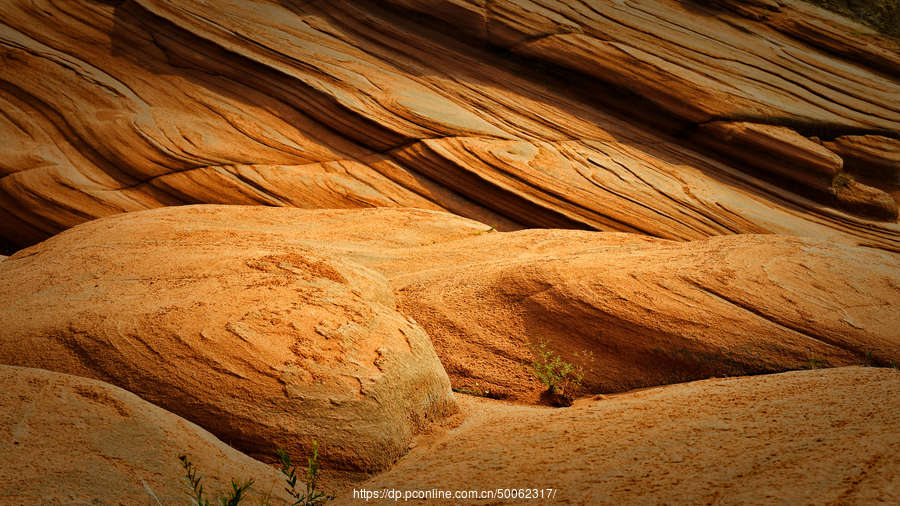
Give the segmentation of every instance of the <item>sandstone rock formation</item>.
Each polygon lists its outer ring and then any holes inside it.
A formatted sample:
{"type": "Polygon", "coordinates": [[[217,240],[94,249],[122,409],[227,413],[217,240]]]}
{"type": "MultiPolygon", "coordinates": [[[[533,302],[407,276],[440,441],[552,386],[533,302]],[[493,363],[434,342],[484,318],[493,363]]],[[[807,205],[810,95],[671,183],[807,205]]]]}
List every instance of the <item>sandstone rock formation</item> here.
{"type": "MultiPolygon", "coordinates": [[[[696,2],[653,0],[580,4],[555,0],[504,0],[488,2],[473,0],[390,0],[398,7],[466,24],[469,34],[520,55],[555,64],[628,90],[687,123],[701,126],[724,121],[749,122],[780,127],[789,143],[801,134],[833,137],[856,132],[884,132],[896,138],[900,111],[898,80],[900,73],[900,44],[861,25],[801,1],[768,1],[738,2],[727,0],[696,2]]],[[[784,166],[777,173],[808,160],[800,151],[797,158],[776,148],[772,152],[762,147],[741,157],[752,166],[770,170],[772,157],[784,166]]],[[[858,203],[846,204],[839,199],[836,205],[860,212],[858,203]]],[[[878,219],[896,220],[896,211],[877,214],[878,219]]],[[[879,206],[880,193],[873,193],[875,207],[879,206]]]]}
{"type": "Polygon", "coordinates": [[[839,137],[826,144],[829,149],[838,154],[845,160],[846,168],[870,176],[883,176],[888,178],[888,182],[895,184],[900,177],[900,140],[879,136],[845,136],[839,137]]]}
{"type": "MultiPolygon", "coordinates": [[[[892,504],[900,500],[895,478],[900,471],[900,371],[855,367],[740,378],[716,379],[612,396],[602,400],[583,400],[564,410],[498,404],[475,398],[461,400],[471,421],[429,444],[421,444],[389,471],[359,486],[366,489],[439,490],[555,489],[555,501],[576,504],[669,503],[707,503],[740,504],[781,502],[795,504],[892,504]]],[[[463,501],[468,504],[496,504],[498,500],[473,498],[463,501]]],[[[335,504],[358,504],[349,493],[339,497],[335,504]]],[[[412,504],[433,504],[437,501],[408,501],[412,504]]]]}
{"type": "Polygon", "coordinates": [[[800,0],[312,0],[9,0],[0,3],[0,342],[0,429],[38,454],[0,445],[0,495],[20,502],[89,501],[109,488],[122,503],[143,502],[148,488],[171,503],[180,445],[217,481],[251,474],[269,483],[275,474],[250,458],[271,461],[277,447],[303,460],[318,439],[325,469],[338,473],[343,487],[400,464],[367,486],[447,489],[553,486],[571,503],[624,502],[635,491],[645,502],[896,502],[898,373],[857,368],[706,382],[616,396],[626,390],[731,375],[757,375],[807,367],[900,364],[900,42],[800,0]],[[546,387],[526,368],[540,342],[586,372],[580,394],[601,395],[560,413],[535,406],[546,387]],[[518,406],[463,398],[461,414],[452,389],[516,401],[518,406]],[[101,469],[102,479],[86,483],[81,458],[101,469]],[[35,427],[37,409],[51,413],[48,426],[35,427]],[[554,483],[515,482],[550,472],[554,483]]]}
{"type": "Polygon", "coordinates": [[[590,392],[612,392],[716,376],[754,374],[825,365],[855,365],[866,361],[887,365],[892,361],[900,363],[900,316],[895,308],[900,296],[900,263],[894,254],[832,244],[816,240],[771,236],[728,236],[684,243],[656,240],[634,235],[564,231],[524,231],[508,234],[492,234],[454,242],[445,261],[437,248],[418,254],[427,268],[416,274],[404,264],[405,274],[395,279],[401,310],[419,322],[431,337],[454,386],[471,390],[487,390],[496,395],[534,399],[542,387],[521,364],[532,360],[528,345],[544,341],[567,361],[585,366],[585,384],[590,392]],[[583,351],[593,352],[593,361],[579,355],[583,351]]]}
{"type": "Polygon", "coordinates": [[[864,26],[798,0],[770,2],[644,0],[629,2],[597,2],[583,5],[559,0],[389,0],[399,7],[464,23],[470,32],[490,43],[583,72],[601,80],[621,85],[676,115],[696,123],[725,118],[743,118],[775,123],[788,120],[804,128],[816,126],[897,130],[896,82],[885,80],[879,70],[900,76],[900,44],[864,26]],[[847,65],[833,54],[874,67],[873,71],[847,65]],[[870,96],[860,92],[864,83],[872,85],[870,96]],[[726,7],[737,15],[715,10],[726,7]]]}
{"type": "Polygon", "coordinates": [[[720,142],[719,149],[750,162],[760,163],[773,172],[782,172],[784,176],[803,182],[816,180],[812,177],[819,176],[829,183],[832,179],[844,167],[842,158],[822,146],[786,127],[782,127],[742,122],[712,122],[700,126],[700,133],[704,138],[720,142]],[[789,165],[785,165],[785,159],[795,163],[789,165]]]}
{"type": "MultiPolygon", "coordinates": [[[[786,127],[764,125],[742,122],[712,122],[700,126],[696,137],[698,142],[750,165],[786,177],[807,189],[833,195],[836,202],[844,209],[875,218],[894,221],[898,215],[897,203],[892,196],[881,189],[858,182],[850,175],[842,171],[844,160],[834,152],[786,127]]],[[[864,155],[856,142],[852,145],[845,139],[858,139],[857,135],[840,138],[829,146],[855,157],[850,164],[862,171],[866,180],[876,186],[892,189],[889,176],[876,173],[879,168],[892,162],[890,154],[884,149],[871,149],[871,140],[864,155]]],[[[875,136],[862,136],[863,139],[887,139],[875,136]]]]}
{"type": "MultiPolygon", "coordinates": [[[[259,204],[311,208],[405,206],[452,211],[507,230],[541,226],[637,232],[681,240],[736,233],[787,233],[900,250],[900,227],[835,211],[834,206],[891,221],[892,212],[870,213],[884,207],[886,186],[859,179],[866,187],[844,198],[783,182],[755,164],[721,155],[712,160],[692,133],[699,124],[715,121],[746,122],[794,129],[787,137],[837,138],[856,134],[896,139],[900,133],[896,44],[830,14],[795,2],[759,2],[736,9],[736,2],[717,2],[718,7],[670,0],[598,2],[590,7],[554,0],[393,0],[389,2],[282,2],[278,0],[234,0],[210,4],[197,0],[130,0],[122,2],[17,0],[0,5],[0,135],[11,140],[0,159],[0,237],[15,247],[26,246],[83,221],[110,214],[185,203],[259,204]],[[422,21],[417,12],[444,18],[422,21]]],[[[778,152],[787,166],[803,160],[803,154],[778,152]]]]}
{"type": "Polygon", "coordinates": [[[900,140],[879,136],[841,136],[825,144],[827,148],[841,156],[845,163],[845,169],[852,174],[855,178],[868,185],[879,187],[890,194],[896,202],[900,202],[900,140]]]}
{"type": "MultiPolygon", "coordinates": [[[[405,451],[412,435],[455,409],[448,380],[427,336],[416,323],[396,312],[392,290],[380,273],[328,254],[292,237],[291,231],[304,228],[308,212],[294,209],[221,207],[126,214],[82,225],[19,253],[0,264],[3,328],[0,332],[0,363],[41,368],[102,380],[126,389],[201,426],[229,444],[257,458],[272,460],[278,447],[294,455],[309,455],[313,438],[319,441],[328,467],[353,471],[383,470],[405,451]],[[230,217],[229,227],[204,231],[202,215],[219,211],[230,217]],[[269,239],[253,241],[251,230],[269,239]]],[[[315,225],[328,228],[327,211],[315,225]]]]}
{"type": "Polygon", "coordinates": [[[2,314],[10,324],[1,332],[0,361],[95,377],[121,385],[197,423],[255,456],[271,455],[274,443],[287,444],[273,427],[310,418],[297,437],[336,433],[324,419],[376,419],[358,433],[338,431],[328,452],[366,469],[380,468],[397,455],[416,428],[401,420],[445,412],[450,406],[442,364],[455,386],[535,402],[542,385],[522,366],[532,358],[527,344],[545,341],[565,359],[587,367],[586,386],[589,392],[609,392],[724,375],[754,374],[823,365],[900,362],[900,320],[895,306],[900,297],[900,260],[892,253],[816,240],[769,235],[723,236],[700,241],[674,242],[633,234],[538,229],[501,234],[482,224],[443,213],[398,209],[319,211],[268,207],[190,206],[122,215],[86,224],[19,253],[1,265],[3,293],[11,294],[2,314]],[[383,440],[383,460],[353,445],[362,435],[383,440]],[[267,401],[245,413],[245,398],[259,396],[267,401]],[[594,353],[591,363],[576,356],[585,349],[594,353]],[[386,398],[401,403],[389,410],[386,398]]]}
{"type": "Polygon", "coordinates": [[[37,369],[0,366],[0,472],[0,496],[5,504],[182,504],[187,500],[184,472],[179,457],[186,454],[199,471],[208,497],[230,489],[230,480],[255,479],[255,501],[271,491],[273,504],[287,504],[282,490],[284,482],[277,471],[240,453],[202,429],[119,388],[99,381],[37,369]]]}

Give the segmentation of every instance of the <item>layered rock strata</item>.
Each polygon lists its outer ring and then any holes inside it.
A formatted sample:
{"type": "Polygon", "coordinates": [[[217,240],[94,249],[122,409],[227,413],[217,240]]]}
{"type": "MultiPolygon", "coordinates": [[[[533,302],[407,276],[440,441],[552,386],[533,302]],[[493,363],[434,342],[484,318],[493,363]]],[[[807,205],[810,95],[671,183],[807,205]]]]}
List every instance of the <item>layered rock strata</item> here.
{"type": "MultiPolygon", "coordinates": [[[[696,239],[714,235],[761,232],[806,235],[897,250],[900,242],[885,195],[891,187],[859,178],[868,187],[845,197],[782,182],[742,155],[705,157],[706,148],[684,133],[702,124],[719,121],[790,127],[789,137],[899,136],[897,76],[863,57],[835,45],[874,55],[891,54],[890,42],[839,22],[818,10],[802,11],[816,28],[798,28],[787,21],[800,7],[792,2],[778,4],[778,16],[756,20],[725,10],[666,0],[597,3],[590,8],[559,1],[394,1],[389,10],[380,2],[308,2],[294,5],[274,0],[219,1],[214,9],[196,0],[133,0],[117,3],[81,0],[60,4],[46,1],[4,3],[0,25],[0,134],[11,141],[0,160],[0,236],[17,249],[84,221],[116,213],[186,203],[256,204],[310,208],[405,206],[451,211],[508,230],[538,226],[641,232],[669,239],[696,239]],[[469,35],[444,34],[442,22],[416,17],[421,12],[440,15],[469,35]],[[859,217],[835,210],[834,206],[870,217],[859,217]]],[[[789,168],[805,160],[802,151],[775,151],[789,168]]]]}

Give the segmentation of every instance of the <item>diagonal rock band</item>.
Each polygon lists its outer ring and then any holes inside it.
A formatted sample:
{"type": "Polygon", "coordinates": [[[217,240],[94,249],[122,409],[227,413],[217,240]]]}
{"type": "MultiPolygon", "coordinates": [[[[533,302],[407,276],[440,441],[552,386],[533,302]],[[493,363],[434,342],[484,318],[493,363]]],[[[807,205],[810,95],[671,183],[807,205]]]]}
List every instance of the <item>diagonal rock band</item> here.
{"type": "Polygon", "coordinates": [[[576,228],[645,233],[668,239],[694,239],[730,233],[787,233],[898,250],[896,216],[900,113],[896,42],[842,18],[797,2],[759,3],[732,10],[734,1],[711,4],[657,0],[584,6],[551,0],[539,9],[528,2],[441,0],[288,4],[271,0],[241,0],[211,10],[203,2],[146,0],[113,3],[80,0],[31,10],[26,2],[7,2],[3,5],[0,134],[7,141],[0,164],[0,237],[10,253],[91,218],[162,206],[199,203],[331,208],[394,206],[445,210],[510,230],[526,227],[576,228]],[[470,38],[447,35],[446,21],[458,25],[470,38]],[[424,21],[419,13],[448,18],[424,21]]]}

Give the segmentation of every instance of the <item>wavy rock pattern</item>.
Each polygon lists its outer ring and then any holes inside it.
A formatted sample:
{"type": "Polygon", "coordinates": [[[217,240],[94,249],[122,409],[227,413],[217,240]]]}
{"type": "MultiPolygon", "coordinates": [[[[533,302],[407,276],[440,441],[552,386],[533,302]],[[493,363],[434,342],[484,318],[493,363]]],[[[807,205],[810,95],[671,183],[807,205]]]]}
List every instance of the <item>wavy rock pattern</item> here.
{"type": "MultiPolygon", "coordinates": [[[[144,502],[139,484],[151,466],[157,473],[146,483],[169,501],[176,446],[195,452],[212,481],[246,472],[271,480],[259,464],[223,446],[190,419],[248,456],[271,460],[275,448],[308,456],[313,438],[322,444],[325,468],[339,471],[337,487],[387,469],[417,444],[423,432],[439,431],[459,407],[450,387],[535,404],[543,387],[524,367],[538,341],[584,368],[587,393],[620,391],[711,377],[817,367],[900,362],[900,45],[852,22],[795,0],[6,0],[0,4],[0,433],[6,428],[17,444],[0,449],[0,495],[21,502],[60,500],[144,502]],[[90,483],[63,457],[83,454],[103,477],[90,483]],[[45,425],[35,427],[34,409],[50,414],[45,425]],[[77,435],[50,448],[60,433],[77,435]]],[[[530,406],[491,407],[436,443],[435,461],[414,453],[394,471],[442,469],[438,486],[453,480],[447,476],[477,477],[480,488],[517,485],[503,472],[537,475],[550,463],[560,470],[558,486],[607,498],[623,495],[607,477],[635,460],[684,469],[677,482],[639,465],[656,502],[672,502],[660,489],[697,503],[721,499],[681,483],[739,483],[734,502],[757,502],[769,486],[792,502],[891,502],[897,438],[873,449],[876,436],[896,435],[896,377],[870,369],[709,382],[629,395],[623,404],[577,401],[575,409],[550,415],[530,406]],[[774,444],[795,459],[771,464],[771,447],[728,436],[732,430],[773,441],[773,424],[758,425],[760,412],[784,420],[774,444]],[[566,455],[565,463],[544,458],[553,449],[576,440],[590,455],[566,455]],[[818,467],[807,448],[823,443],[830,460],[818,467]],[[863,465],[860,477],[832,471],[863,465]]],[[[406,472],[410,489],[436,485],[429,471],[406,472]]]]}
{"type": "Polygon", "coordinates": [[[700,126],[700,135],[709,138],[724,141],[719,150],[734,150],[737,157],[748,157],[747,161],[751,162],[760,158],[759,152],[769,154],[770,159],[763,161],[772,172],[783,171],[785,176],[793,178],[801,182],[815,182],[819,179],[829,183],[843,169],[843,159],[833,152],[786,127],[782,127],[741,122],[712,122],[700,126]],[[784,159],[793,160],[792,166],[785,166],[784,159]]]}
{"type": "Polygon", "coordinates": [[[289,423],[301,424],[294,436],[331,435],[330,453],[346,467],[379,469],[397,455],[417,426],[399,420],[424,419],[449,411],[446,373],[456,388],[485,388],[498,395],[534,402],[542,387],[520,364],[530,361],[529,343],[544,341],[566,359],[591,369],[585,380],[590,392],[610,392],[724,375],[754,374],[823,365],[900,362],[900,320],[895,306],[900,297],[900,262],[892,253],[810,239],[760,235],[727,236],[688,242],[667,241],[636,234],[557,230],[493,231],[489,226],[445,213],[402,209],[328,211],[236,206],[189,206],[127,214],[84,224],[0,263],[7,326],[0,334],[0,362],[69,372],[114,382],[193,421],[255,455],[269,456],[272,443],[289,445],[274,427],[289,423]],[[375,421],[345,434],[325,422],[334,419],[375,421]],[[223,391],[240,390],[266,401],[250,408],[223,391]],[[384,449],[357,448],[360,439],[384,441],[384,449]],[[584,349],[594,353],[592,363],[577,355],[584,349]],[[387,398],[401,407],[388,409],[387,398]]]}
{"type": "MultiPolygon", "coordinates": [[[[507,230],[539,226],[642,232],[669,239],[695,239],[730,233],[786,233],[900,250],[900,227],[895,223],[876,223],[817,203],[842,206],[845,200],[783,184],[753,160],[699,154],[706,148],[680,133],[698,123],[721,120],[787,125],[804,135],[836,136],[870,134],[895,139],[900,131],[900,86],[891,72],[890,42],[871,36],[864,45],[812,9],[813,29],[787,22],[799,6],[789,3],[763,23],[742,15],[667,0],[615,2],[392,0],[393,11],[375,2],[283,2],[276,0],[231,0],[209,5],[198,0],[133,0],[122,2],[19,0],[0,5],[0,136],[13,140],[0,158],[0,237],[20,248],[84,221],[109,214],[186,203],[216,203],[339,208],[402,206],[451,211],[507,230]],[[410,12],[432,13],[462,27],[468,38],[442,34],[440,21],[423,23],[410,12]],[[513,59],[476,44],[481,39],[519,55],[513,59]],[[542,61],[568,68],[569,74],[542,61]]],[[[862,180],[872,189],[855,194],[851,211],[882,205],[890,188],[862,180]]]]}
{"type": "Polygon", "coordinates": [[[489,3],[488,40],[520,52],[577,69],[628,88],[673,114],[695,123],[737,118],[765,123],[788,121],[806,127],[851,128],[896,131],[900,125],[899,86],[878,73],[851,66],[824,53],[816,53],[759,23],[725,15],[715,16],[694,4],[663,0],[630,0],[626,2],[567,2],[556,0],[497,0],[489,3]],[[547,33],[547,26],[553,26],[556,33],[547,33]]]}
{"type": "MultiPolygon", "coordinates": [[[[735,158],[785,177],[811,190],[830,193],[842,208],[878,219],[896,221],[898,214],[898,205],[895,199],[880,188],[893,189],[889,175],[873,175],[882,167],[891,163],[891,153],[884,150],[867,150],[864,155],[857,141],[851,145],[846,139],[859,139],[859,135],[840,137],[826,147],[805,137],[786,127],[740,122],[711,122],[700,126],[697,137],[698,141],[722,153],[729,154],[735,158]],[[850,166],[862,171],[864,179],[876,186],[865,185],[857,181],[848,172],[843,172],[844,160],[829,148],[836,149],[852,157],[850,166]]],[[[877,136],[862,136],[863,139],[883,139],[877,136]]]]}
{"type": "MultiPolygon", "coordinates": [[[[104,382],[37,369],[4,366],[0,366],[0,401],[5,408],[0,412],[0,431],[4,438],[0,451],[0,494],[6,504],[157,504],[182,504],[185,500],[184,471],[178,456],[185,455],[198,468],[206,494],[212,496],[230,489],[230,480],[254,478],[259,491],[272,491],[272,504],[289,504],[281,490],[283,482],[278,471],[238,452],[199,427],[141,399],[133,394],[104,382]]],[[[251,493],[252,500],[262,500],[261,494],[251,493]]]]}
{"type": "Polygon", "coordinates": [[[523,231],[512,234],[494,234],[453,245],[464,252],[449,262],[429,257],[430,269],[395,280],[401,309],[426,328],[455,387],[488,389],[492,394],[516,397],[536,395],[542,388],[520,364],[531,360],[527,344],[545,342],[566,360],[585,367],[585,382],[591,392],[613,392],[717,376],[754,374],[810,367],[811,360],[821,365],[853,365],[868,361],[885,365],[900,361],[900,321],[895,306],[900,297],[900,265],[892,254],[838,246],[815,240],[746,235],[679,243],[621,234],[523,231]],[[591,360],[580,355],[585,350],[594,353],[591,360]]]}
{"type": "MultiPolygon", "coordinates": [[[[761,125],[788,125],[803,132],[832,137],[853,131],[886,132],[896,137],[900,116],[900,88],[895,78],[900,74],[900,44],[857,24],[802,2],[733,2],[728,0],[698,3],[650,0],[631,0],[623,2],[564,2],[556,0],[501,0],[486,2],[462,0],[391,0],[400,7],[424,13],[455,13],[478,38],[528,57],[556,64],[628,90],[689,124],[700,125],[750,121],[761,125]],[[481,12],[480,19],[459,13],[463,4],[470,12],[481,12]],[[714,10],[720,6],[737,14],[731,15],[714,10]]],[[[718,128],[704,129],[697,141],[702,145],[717,140],[724,144],[713,148],[761,170],[796,179],[795,165],[809,162],[803,153],[736,148],[718,128]]],[[[838,207],[896,222],[896,205],[884,204],[884,192],[871,187],[864,198],[874,210],[839,199],[823,199],[838,207]]],[[[787,128],[781,128],[788,143],[801,135],[787,128]]]]}
{"type": "MultiPolygon", "coordinates": [[[[9,324],[0,331],[0,364],[42,368],[110,382],[195,423],[253,457],[271,461],[279,447],[293,455],[309,455],[313,440],[319,438],[329,468],[366,472],[384,469],[407,450],[413,434],[455,410],[450,384],[427,335],[416,324],[396,312],[393,291],[381,275],[357,264],[322,254],[296,240],[307,212],[294,209],[226,206],[209,210],[174,207],[140,213],[129,213],[83,224],[19,253],[0,264],[0,284],[4,299],[0,313],[9,324]],[[203,227],[204,215],[227,215],[228,227],[203,227]],[[248,229],[262,233],[243,238],[248,229]]],[[[327,227],[328,212],[317,223],[327,227]]]]}
{"type": "Polygon", "coordinates": [[[824,143],[826,147],[843,158],[845,163],[845,170],[852,174],[855,178],[868,185],[876,186],[891,194],[895,201],[900,202],[900,140],[879,136],[843,136],[835,139],[831,142],[824,143]]]}

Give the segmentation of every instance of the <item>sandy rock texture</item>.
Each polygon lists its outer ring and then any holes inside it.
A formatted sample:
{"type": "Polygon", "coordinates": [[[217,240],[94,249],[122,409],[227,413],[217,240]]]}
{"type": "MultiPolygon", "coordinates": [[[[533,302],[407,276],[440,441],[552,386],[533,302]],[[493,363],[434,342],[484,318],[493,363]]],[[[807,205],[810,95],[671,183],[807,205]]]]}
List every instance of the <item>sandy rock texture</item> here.
{"type": "Polygon", "coordinates": [[[275,427],[309,421],[294,429],[304,442],[316,434],[336,434],[328,453],[347,457],[343,465],[378,469],[405,450],[404,444],[424,421],[452,410],[445,369],[454,387],[535,402],[542,386],[523,365],[533,357],[528,345],[543,342],[565,359],[585,367],[587,392],[610,392],[724,375],[754,374],[810,367],[900,362],[900,320],[895,306],[900,297],[900,262],[893,253],[811,239],[768,235],[726,236],[688,242],[669,241],[633,234],[562,230],[528,230],[504,233],[468,219],[434,211],[384,208],[334,211],[266,207],[188,206],[126,214],[85,224],[13,256],[2,264],[0,280],[9,300],[1,314],[10,324],[1,332],[0,361],[95,377],[120,385],[189,419],[256,456],[270,456],[275,442],[285,443],[275,427]],[[372,451],[353,446],[363,435],[383,442],[383,450],[372,451]],[[344,432],[326,424],[335,416],[355,428],[344,432]],[[246,408],[246,398],[265,399],[246,408]],[[592,361],[578,355],[592,351],[592,361]]]}
{"type": "MultiPolygon", "coordinates": [[[[494,490],[498,488],[556,489],[555,502],[566,504],[680,503],[703,504],[891,504],[900,500],[895,478],[900,471],[900,372],[890,369],[852,367],[751,377],[710,380],[627,393],[598,400],[585,399],[566,409],[519,406],[459,396],[470,420],[436,440],[419,446],[393,468],[359,487],[371,490],[494,490]]],[[[358,504],[348,492],[337,499],[336,504],[358,504]]],[[[472,504],[498,504],[498,499],[465,500],[472,504]]],[[[453,500],[426,502],[430,504],[453,504],[453,500]]]]}
{"type": "Polygon", "coordinates": [[[763,21],[773,29],[820,50],[837,55],[854,62],[861,62],[875,70],[895,77],[900,75],[900,43],[895,39],[888,38],[857,22],[800,0],[713,0],[702,3],[715,4],[752,20],[763,21]]]}
{"type": "Polygon", "coordinates": [[[5,504],[159,504],[185,504],[188,500],[180,456],[185,455],[198,469],[207,495],[212,497],[230,488],[230,480],[243,481],[252,477],[256,482],[254,489],[261,493],[250,496],[254,501],[271,492],[272,504],[287,504],[280,472],[235,450],[201,428],[120,388],[95,380],[37,369],[4,366],[0,366],[0,435],[0,494],[5,504]]]}
{"type": "Polygon", "coordinates": [[[806,239],[759,235],[727,236],[682,243],[626,234],[533,230],[510,233],[494,233],[453,243],[454,252],[446,255],[434,249],[414,253],[428,266],[416,274],[408,264],[394,281],[401,310],[417,320],[430,335],[455,387],[532,400],[543,388],[521,364],[532,360],[528,345],[544,342],[568,361],[585,367],[585,387],[592,392],[612,392],[723,375],[756,374],[817,366],[900,363],[900,316],[895,309],[900,296],[900,263],[894,254],[806,239]]]}
{"type": "Polygon", "coordinates": [[[389,2],[285,2],[278,0],[227,0],[211,5],[200,0],[54,1],[12,0],[0,6],[0,136],[11,140],[0,158],[0,238],[19,249],[86,220],[128,211],[191,203],[254,204],[307,208],[412,207],[450,211],[509,231],[532,226],[636,232],[682,241],[736,233],[785,233],[899,250],[900,234],[894,212],[879,212],[892,188],[869,180],[844,198],[800,184],[766,162],[768,148],[789,167],[806,160],[807,149],[778,149],[800,138],[827,141],[846,136],[900,137],[896,45],[820,10],[789,2],[735,8],[735,2],[701,3],[654,0],[581,4],[551,0],[393,0],[389,2]],[[786,129],[755,158],[730,153],[696,140],[700,124],[720,121],[749,123],[786,129]]]}
{"type": "MultiPolygon", "coordinates": [[[[456,409],[448,380],[426,333],[413,321],[396,312],[392,289],[382,275],[358,264],[327,254],[291,237],[310,218],[322,229],[342,213],[322,211],[317,217],[298,209],[222,207],[131,213],[84,224],[16,254],[0,264],[3,328],[0,332],[0,363],[41,368],[102,380],[120,386],[205,428],[228,444],[256,458],[272,460],[278,447],[294,455],[309,455],[313,438],[319,440],[326,465],[333,470],[368,471],[384,469],[407,450],[411,436],[456,409]],[[218,213],[228,217],[228,227],[204,230],[203,215],[218,213]]],[[[428,236],[427,223],[416,239],[428,236]]]]}
{"type": "Polygon", "coordinates": [[[65,0],[0,1],[0,411],[0,501],[145,503],[153,490],[162,504],[177,502],[178,453],[191,453],[212,484],[252,475],[268,487],[278,475],[265,465],[280,447],[303,463],[316,439],[335,490],[367,479],[369,488],[555,488],[568,503],[672,503],[896,503],[898,474],[900,359],[900,42],[800,0],[65,0]],[[583,383],[555,400],[581,396],[569,410],[547,410],[546,388],[527,367],[539,344],[584,372],[583,383]]]}
{"type": "Polygon", "coordinates": [[[786,127],[765,125],[743,122],[712,122],[700,126],[701,135],[723,141],[722,150],[732,150],[735,155],[750,161],[760,157],[760,152],[768,155],[772,158],[759,162],[768,164],[767,168],[773,171],[785,170],[784,175],[803,182],[805,174],[824,176],[828,182],[843,168],[843,159],[828,149],[786,127]],[[785,164],[784,160],[790,160],[795,163],[789,165],[785,164]]]}

